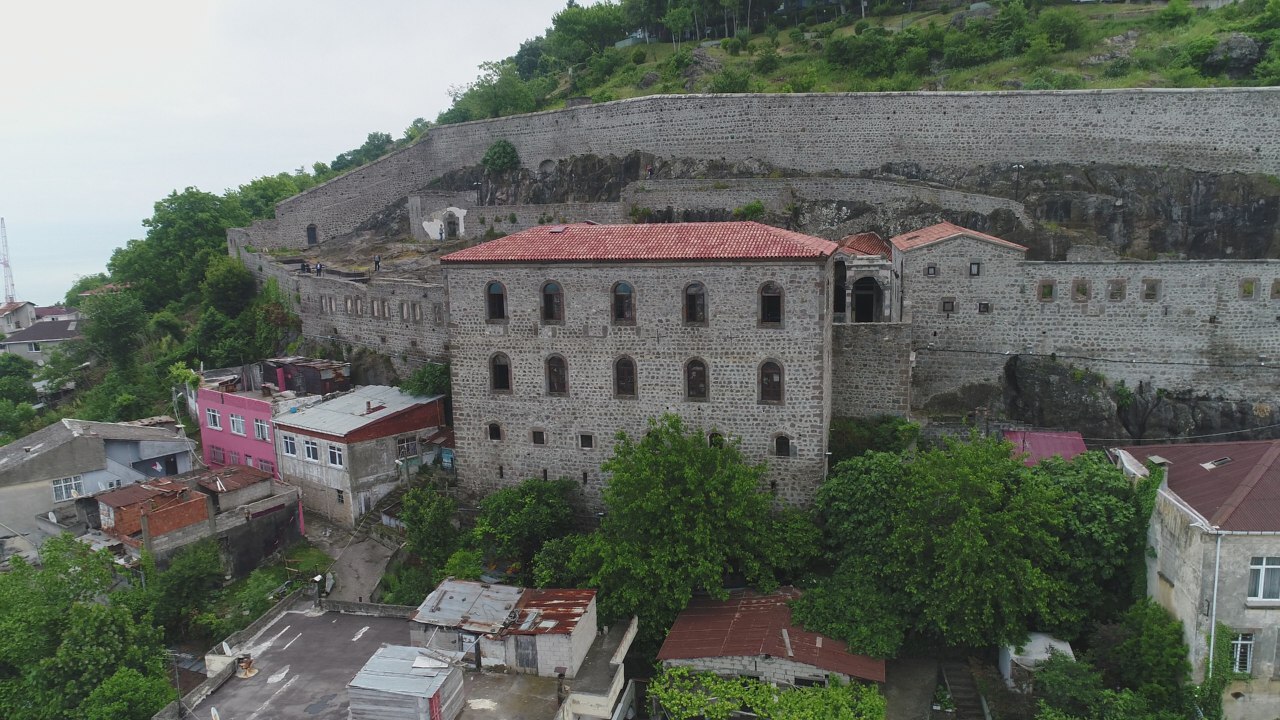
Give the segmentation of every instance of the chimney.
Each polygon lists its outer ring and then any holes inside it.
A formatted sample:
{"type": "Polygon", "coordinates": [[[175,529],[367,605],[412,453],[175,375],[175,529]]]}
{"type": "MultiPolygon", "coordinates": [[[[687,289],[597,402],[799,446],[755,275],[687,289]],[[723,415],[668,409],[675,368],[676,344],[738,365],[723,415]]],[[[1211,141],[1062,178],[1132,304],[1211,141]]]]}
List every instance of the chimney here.
{"type": "Polygon", "coordinates": [[[366,408],[365,415],[370,414],[373,410],[371,401],[366,400],[366,408]]]}

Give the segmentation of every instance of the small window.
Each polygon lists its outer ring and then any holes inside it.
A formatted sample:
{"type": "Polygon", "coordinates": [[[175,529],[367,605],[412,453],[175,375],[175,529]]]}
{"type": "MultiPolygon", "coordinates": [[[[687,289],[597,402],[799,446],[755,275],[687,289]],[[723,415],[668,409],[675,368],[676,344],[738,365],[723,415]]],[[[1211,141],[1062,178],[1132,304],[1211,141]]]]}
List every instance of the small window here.
{"type": "Polygon", "coordinates": [[[297,454],[296,439],[293,435],[281,435],[282,451],[285,456],[296,457],[297,454]]]}
{"type": "Polygon", "coordinates": [[[41,347],[40,343],[36,342],[29,342],[28,345],[28,351],[34,353],[41,352],[41,347]]]}
{"type": "Polygon", "coordinates": [[[992,306],[990,302],[977,302],[977,312],[980,314],[990,314],[992,311],[992,306]]]}
{"type": "Polygon", "coordinates": [[[305,460],[316,462],[319,462],[318,444],[316,441],[308,439],[304,441],[305,460]]]}
{"type": "Polygon", "coordinates": [[[509,358],[504,353],[497,353],[490,358],[490,387],[492,392],[510,392],[512,388],[511,375],[511,370],[509,358]]]}
{"type": "Polygon", "coordinates": [[[487,284],[486,289],[486,302],[487,320],[491,322],[500,321],[507,319],[506,306],[506,297],[505,288],[501,283],[494,281],[487,284]]]}
{"type": "Polygon", "coordinates": [[[1270,296],[1272,300],[1280,299],[1280,279],[1277,279],[1272,282],[1270,296]]]}
{"type": "Polygon", "coordinates": [[[783,372],[780,364],[773,361],[768,361],[761,364],[759,371],[759,402],[767,404],[782,404],[784,399],[783,384],[783,372]]]}
{"type": "Polygon", "coordinates": [[[785,435],[777,435],[774,440],[774,457],[791,457],[792,453],[792,444],[790,438],[785,435]]]}
{"type": "Polygon", "coordinates": [[[1038,299],[1042,302],[1053,302],[1055,294],[1055,282],[1052,280],[1041,280],[1038,286],[1037,295],[1038,299]]]}
{"type": "Polygon", "coordinates": [[[579,435],[579,447],[583,449],[594,449],[594,435],[584,433],[579,435]]]}
{"type": "Polygon", "coordinates": [[[1088,302],[1091,294],[1089,280],[1082,278],[1077,278],[1073,280],[1072,289],[1072,297],[1073,301],[1079,303],[1088,302]]]}
{"type": "Polygon", "coordinates": [[[275,470],[274,463],[268,460],[260,459],[258,462],[258,469],[268,473],[274,474],[275,470]]]}
{"type": "Polygon", "coordinates": [[[1254,640],[1254,633],[1239,633],[1232,638],[1232,672],[1248,675],[1252,673],[1252,659],[1254,640]]]}
{"type": "Polygon", "coordinates": [[[345,504],[345,495],[344,491],[340,489],[336,491],[337,495],[337,504],[345,504]]]}
{"type": "Polygon", "coordinates": [[[773,282],[768,282],[761,286],[759,293],[759,324],[769,326],[780,326],[783,321],[783,293],[781,287],[773,282]]]}
{"type": "Polygon", "coordinates": [[[211,408],[206,408],[206,418],[207,426],[211,429],[218,430],[222,429],[219,409],[211,408]]]}
{"type": "Polygon", "coordinates": [[[260,419],[254,419],[255,439],[262,441],[267,441],[270,439],[269,434],[269,427],[267,421],[260,419]]]}
{"type": "Polygon", "coordinates": [[[956,302],[954,298],[945,298],[941,300],[941,312],[946,313],[954,313],[956,302]]]}
{"type": "Polygon", "coordinates": [[[419,449],[418,438],[415,436],[400,437],[396,441],[396,455],[397,459],[407,459],[419,456],[419,449]]]}
{"type": "Polygon", "coordinates": [[[710,447],[721,448],[724,446],[724,439],[723,435],[717,432],[713,432],[708,435],[708,443],[710,447]]]}
{"type": "Polygon", "coordinates": [[[244,436],[246,434],[245,427],[245,422],[242,416],[235,414],[230,414],[230,429],[233,434],[244,436]]]}
{"type": "Polygon", "coordinates": [[[210,446],[210,462],[214,464],[221,465],[225,465],[225,453],[223,448],[215,446],[210,446]]]}
{"type": "Polygon", "coordinates": [[[490,441],[502,441],[502,429],[500,423],[489,423],[487,426],[487,436],[490,441]]]}
{"type": "Polygon", "coordinates": [[[562,324],[564,321],[563,290],[557,282],[548,282],[543,285],[541,292],[542,304],[542,322],[549,324],[562,324]]]}
{"type": "Polygon", "coordinates": [[[629,357],[622,357],[615,361],[614,368],[614,393],[616,397],[632,398],[636,397],[636,366],[634,360],[629,357]]]}
{"type": "Polygon", "coordinates": [[[237,465],[241,464],[241,456],[239,452],[235,451],[230,451],[228,454],[228,465],[237,465]]]}
{"type": "Polygon", "coordinates": [[[686,286],[684,293],[684,302],[683,315],[685,323],[691,325],[705,325],[707,321],[707,309],[706,290],[702,283],[696,282],[686,286]]]}
{"type": "Polygon", "coordinates": [[[329,444],[328,447],[328,462],[330,466],[337,467],[344,467],[344,449],[342,446],[329,444]]]}
{"type": "Polygon", "coordinates": [[[924,271],[924,275],[927,277],[937,277],[939,273],[939,269],[936,263],[930,263],[925,266],[924,271]]]}
{"type": "Polygon", "coordinates": [[[1246,278],[1240,280],[1239,285],[1240,298],[1243,300],[1254,300],[1257,296],[1259,280],[1256,278],[1246,278]]]}
{"type": "Polygon", "coordinates": [[[567,386],[567,366],[564,358],[558,355],[554,355],[547,358],[545,363],[546,375],[546,390],[548,395],[566,395],[568,391],[567,386]]]}
{"type": "Polygon", "coordinates": [[[54,497],[54,502],[63,502],[71,500],[83,494],[82,476],[75,475],[70,477],[54,480],[52,484],[54,497]]]}
{"type": "Polygon", "coordinates": [[[1108,300],[1114,302],[1124,301],[1126,295],[1126,280],[1122,279],[1113,279],[1108,282],[1108,300]]]}
{"type": "Polygon", "coordinates": [[[969,276],[976,277],[981,275],[981,269],[982,263],[974,261],[969,263],[969,276]]]}
{"type": "Polygon", "coordinates": [[[685,367],[686,400],[708,400],[708,388],[707,367],[704,361],[696,359],[689,361],[685,367]]]}
{"type": "Polygon", "coordinates": [[[544,430],[533,430],[531,433],[531,443],[537,445],[546,445],[546,435],[544,430]]]}
{"type": "Polygon", "coordinates": [[[1161,281],[1156,279],[1145,279],[1142,281],[1143,293],[1142,297],[1144,301],[1156,301],[1160,299],[1161,281]]]}
{"type": "Polygon", "coordinates": [[[614,285],[612,292],[612,320],[614,324],[623,325],[635,324],[634,292],[632,286],[624,282],[620,282],[614,285]]]}

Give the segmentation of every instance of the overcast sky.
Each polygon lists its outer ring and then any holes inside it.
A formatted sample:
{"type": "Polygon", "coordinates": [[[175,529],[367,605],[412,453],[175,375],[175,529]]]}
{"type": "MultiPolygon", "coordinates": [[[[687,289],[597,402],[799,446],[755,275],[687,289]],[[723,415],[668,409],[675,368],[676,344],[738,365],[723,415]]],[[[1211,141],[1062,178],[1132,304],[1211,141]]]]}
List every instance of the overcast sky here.
{"type": "Polygon", "coordinates": [[[340,152],[360,146],[370,131],[385,131],[398,138],[415,117],[433,118],[449,105],[448,86],[474,81],[479,63],[513,55],[521,41],[543,33],[566,0],[35,0],[4,0],[0,12],[0,216],[5,219],[18,298],[48,305],[59,300],[77,276],[103,271],[113,249],[143,235],[141,221],[151,215],[154,202],[187,185],[218,193],[258,177],[332,160],[340,152]]]}

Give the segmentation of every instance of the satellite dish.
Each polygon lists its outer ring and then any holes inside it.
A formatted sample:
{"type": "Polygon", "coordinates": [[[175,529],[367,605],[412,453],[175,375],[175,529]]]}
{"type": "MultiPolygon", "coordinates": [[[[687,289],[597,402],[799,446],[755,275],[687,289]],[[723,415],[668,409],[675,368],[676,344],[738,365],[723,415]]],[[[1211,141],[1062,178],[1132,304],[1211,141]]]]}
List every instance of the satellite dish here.
{"type": "Polygon", "coordinates": [[[220,720],[220,715],[216,707],[211,707],[211,720],[220,720]]]}

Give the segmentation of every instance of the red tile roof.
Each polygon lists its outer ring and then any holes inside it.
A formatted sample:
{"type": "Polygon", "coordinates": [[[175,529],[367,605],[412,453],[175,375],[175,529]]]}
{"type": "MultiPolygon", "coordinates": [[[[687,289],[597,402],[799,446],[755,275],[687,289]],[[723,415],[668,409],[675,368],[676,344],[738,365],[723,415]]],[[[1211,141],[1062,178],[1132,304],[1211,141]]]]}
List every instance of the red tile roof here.
{"type": "Polygon", "coordinates": [[[1121,448],[1143,464],[1154,455],[1167,460],[1166,479],[1169,489],[1220,529],[1235,531],[1280,532],[1280,440],[1258,441],[1136,446],[1121,448]],[[1211,463],[1225,460],[1216,466],[1211,463]]]}
{"type": "Polygon", "coordinates": [[[1005,247],[1026,252],[1027,247],[990,235],[958,226],[948,222],[943,222],[935,225],[906,233],[891,238],[889,242],[900,251],[904,252],[962,235],[990,242],[1005,247]]]}
{"type": "MultiPolygon", "coordinates": [[[[57,305],[51,306],[39,306],[35,308],[35,314],[37,318],[42,318],[54,315],[68,314],[68,310],[65,306],[57,305]]],[[[0,308],[0,312],[3,312],[3,308],[0,308]]]]}
{"type": "Polygon", "coordinates": [[[571,634],[596,597],[596,590],[570,589],[530,589],[524,591],[517,605],[517,621],[505,630],[506,634],[571,634]]]}
{"type": "Polygon", "coordinates": [[[1033,466],[1045,458],[1059,456],[1068,461],[1087,450],[1081,434],[1073,431],[1051,432],[1005,430],[1003,433],[1004,439],[1012,443],[1016,454],[1025,455],[1024,462],[1027,466],[1033,466]]]}
{"type": "Polygon", "coordinates": [[[838,247],[831,241],[753,222],[724,222],[720,223],[694,223],[615,225],[574,224],[536,227],[443,256],[440,262],[451,263],[570,262],[719,260],[814,259],[829,257],[838,247]]]}
{"type": "Polygon", "coordinates": [[[885,661],[849,652],[846,644],[805,630],[793,624],[788,603],[802,595],[798,589],[786,587],[766,596],[749,591],[733,593],[728,601],[696,597],[677,618],[657,657],[661,660],[770,655],[810,665],[821,670],[878,682],[885,681],[885,661]]]}
{"type": "Polygon", "coordinates": [[[891,253],[891,246],[875,232],[865,232],[847,236],[838,242],[839,247],[854,253],[862,255],[889,257],[891,253]]]}

